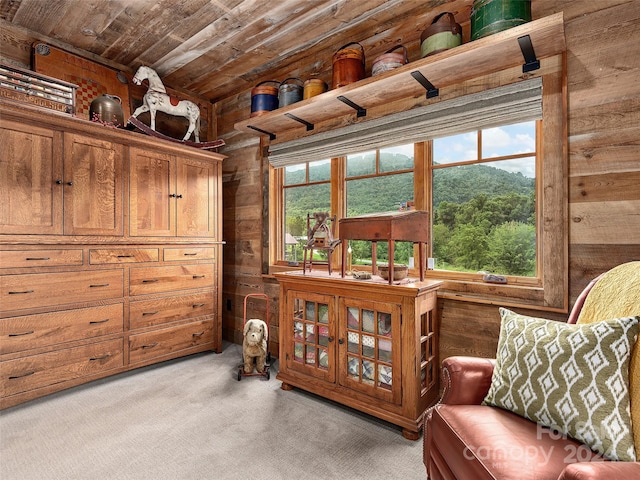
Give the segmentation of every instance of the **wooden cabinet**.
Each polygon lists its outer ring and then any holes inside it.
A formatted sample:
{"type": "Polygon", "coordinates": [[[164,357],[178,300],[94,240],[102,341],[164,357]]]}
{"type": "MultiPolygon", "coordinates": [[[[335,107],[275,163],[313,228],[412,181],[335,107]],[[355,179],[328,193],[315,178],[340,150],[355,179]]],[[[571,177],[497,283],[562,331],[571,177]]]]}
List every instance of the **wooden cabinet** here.
{"type": "Polygon", "coordinates": [[[4,151],[0,157],[0,223],[4,234],[62,234],[63,166],[62,160],[63,134],[52,129],[36,127],[25,123],[9,121],[0,116],[0,142],[4,151]]]}
{"type": "Polygon", "coordinates": [[[65,133],[64,144],[64,235],[106,235],[123,236],[123,146],[112,141],[76,134],[65,133]]]}
{"type": "Polygon", "coordinates": [[[53,129],[42,128],[2,119],[0,123],[0,138],[7,151],[0,161],[0,223],[3,233],[18,234],[113,235],[121,236],[123,232],[123,145],[82,135],[67,134],[53,129]]]}
{"type": "Polygon", "coordinates": [[[285,390],[298,387],[331,399],[401,426],[405,437],[417,440],[425,410],[437,400],[437,340],[436,291],[441,282],[429,281],[391,285],[373,280],[363,281],[325,274],[303,275],[298,272],[276,274],[280,287],[280,370],[277,376],[285,390]]]}
{"type": "Polygon", "coordinates": [[[214,166],[209,163],[163,153],[132,148],[130,174],[132,193],[130,207],[130,231],[132,236],[171,236],[216,237],[215,220],[215,175],[214,166]]]}
{"type": "Polygon", "coordinates": [[[221,218],[221,163],[223,156],[163,141],[0,99],[0,139],[4,153],[0,158],[0,408],[4,408],[86,382],[161,361],[208,350],[221,351],[221,218]]]}

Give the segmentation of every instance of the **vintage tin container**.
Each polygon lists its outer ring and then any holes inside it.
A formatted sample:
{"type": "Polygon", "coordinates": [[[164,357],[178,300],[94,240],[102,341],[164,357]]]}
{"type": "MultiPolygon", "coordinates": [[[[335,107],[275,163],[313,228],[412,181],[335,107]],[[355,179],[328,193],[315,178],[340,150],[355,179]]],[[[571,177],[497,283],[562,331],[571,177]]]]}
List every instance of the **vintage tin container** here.
{"type": "Polygon", "coordinates": [[[326,82],[320,79],[309,79],[304,82],[303,89],[303,99],[307,99],[325,92],[327,91],[328,87],[326,82]]]}
{"type": "Polygon", "coordinates": [[[124,127],[124,117],[122,105],[122,101],[118,96],[106,94],[97,97],[91,102],[89,112],[89,119],[92,121],[115,126],[120,128],[124,127]]]}
{"type": "Polygon", "coordinates": [[[471,41],[476,40],[483,37],[494,34],[531,21],[531,0],[474,0],[471,12],[471,41]]]}
{"type": "Polygon", "coordinates": [[[284,80],[280,85],[278,91],[279,108],[301,101],[303,97],[303,83],[301,79],[292,77],[284,80]]]}
{"type": "Polygon", "coordinates": [[[338,88],[358,81],[365,78],[365,55],[363,47],[357,42],[352,42],[340,48],[333,56],[332,88],[338,88]]]}
{"type": "Polygon", "coordinates": [[[421,57],[423,58],[457,46],[461,45],[462,41],[462,30],[460,25],[455,22],[454,14],[448,12],[443,12],[435,17],[430,26],[424,30],[421,36],[421,57]]]}
{"type": "Polygon", "coordinates": [[[278,90],[279,82],[271,80],[261,82],[253,88],[251,92],[251,117],[259,116],[265,114],[278,108],[279,104],[278,95],[278,90]],[[278,86],[268,85],[264,84],[271,83],[278,86]]]}
{"type": "Polygon", "coordinates": [[[397,68],[408,63],[407,50],[403,45],[397,45],[381,55],[375,58],[372,67],[372,76],[376,76],[387,71],[397,68]],[[398,49],[402,50],[399,52],[393,52],[398,49]]]}

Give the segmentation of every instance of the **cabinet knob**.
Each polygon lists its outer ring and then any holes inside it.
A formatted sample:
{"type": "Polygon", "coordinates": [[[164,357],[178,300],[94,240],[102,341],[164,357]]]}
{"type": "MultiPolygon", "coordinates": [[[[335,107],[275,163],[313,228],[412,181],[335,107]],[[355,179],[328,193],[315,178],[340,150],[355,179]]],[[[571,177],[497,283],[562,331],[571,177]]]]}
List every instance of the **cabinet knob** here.
{"type": "Polygon", "coordinates": [[[171,197],[169,198],[176,198],[177,196],[175,193],[173,194],[168,195],[171,197]]]}
{"type": "Polygon", "coordinates": [[[338,342],[340,345],[344,344],[344,339],[340,338],[338,341],[338,342]]]}
{"type": "Polygon", "coordinates": [[[72,181],[68,181],[67,184],[68,186],[72,186],[73,184],[73,182],[72,181]]]}
{"type": "Polygon", "coordinates": [[[328,338],[328,342],[333,342],[334,338],[335,337],[329,336],[328,338]]]}
{"type": "Polygon", "coordinates": [[[61,179],[57,179],[55,183],[59,185],[61,185],[63,183],[61,179]]]}
{"type": "Polygon", "coordinates": [[[184,195],[180,194],[175,197],[179,198],[183,198],[183,196],[184,195]]]}

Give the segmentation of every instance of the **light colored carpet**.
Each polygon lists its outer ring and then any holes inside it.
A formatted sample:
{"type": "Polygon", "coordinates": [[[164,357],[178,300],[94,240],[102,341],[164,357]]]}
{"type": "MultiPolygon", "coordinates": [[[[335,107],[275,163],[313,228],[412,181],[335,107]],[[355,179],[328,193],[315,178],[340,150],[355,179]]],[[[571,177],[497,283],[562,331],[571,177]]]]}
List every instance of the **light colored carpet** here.
{"type": "Polygon", "coordinates": [[[398,427],[300,390],[282,391],[276,378],[277,362],[271,367],[271,380],[262,377],[245,377],[238,383],[237,373],[241,358],[241,345],[225,344],[222,354],[207,353],[176,360],[101,380],[40,399],[0,412],[0,479],[12,480],[200,479],[401,479],[426,479],[422,458],[422,439],[415,442],[403,438],[398,427]]]}

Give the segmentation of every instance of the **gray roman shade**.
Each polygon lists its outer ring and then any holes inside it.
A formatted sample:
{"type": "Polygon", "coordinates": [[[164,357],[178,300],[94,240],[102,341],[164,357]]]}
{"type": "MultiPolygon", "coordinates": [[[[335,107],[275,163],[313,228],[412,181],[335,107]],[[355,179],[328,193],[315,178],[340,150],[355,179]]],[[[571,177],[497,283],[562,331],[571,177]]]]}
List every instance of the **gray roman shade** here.
{"type": "Polygon", "coordinates": [[[390,115],[376,119],[270,146],[269,163],[275,167],[280,167],[342,156],[380,148],[411,143],[493,127],[538,119],[542,119],[542,78],[531,79],[390,115]]]}

